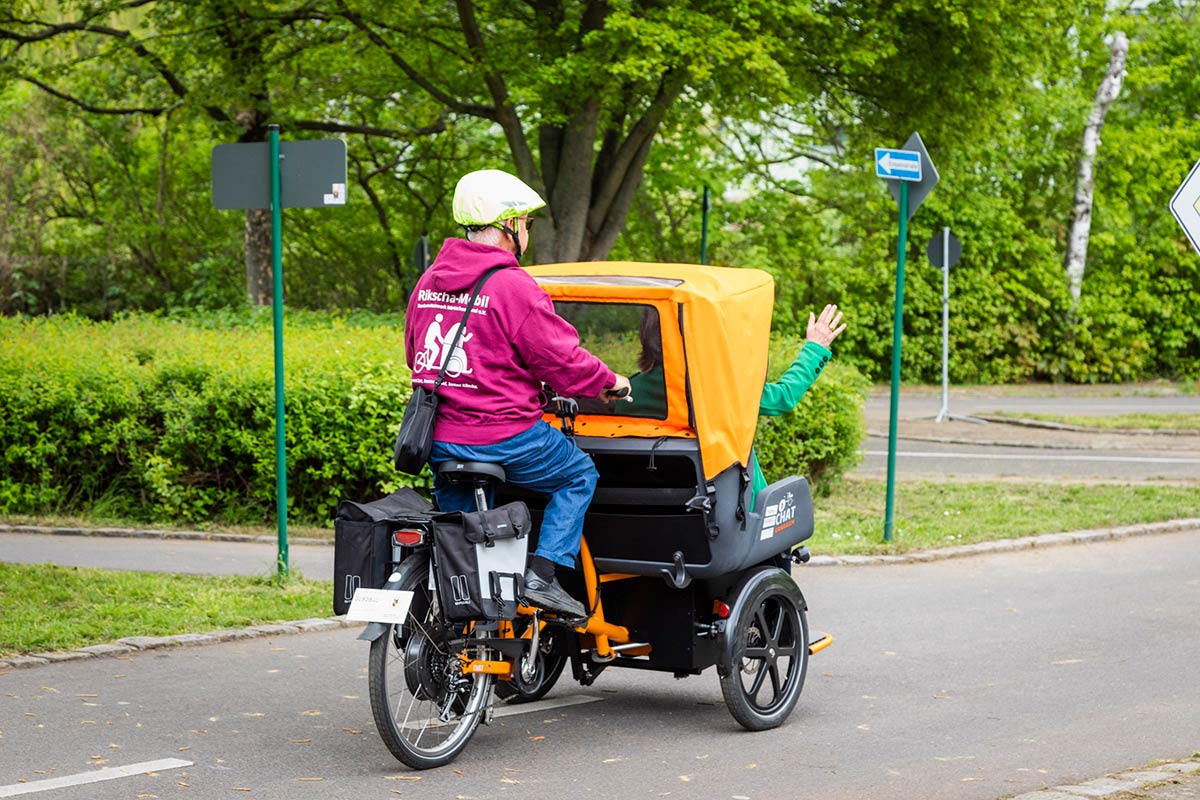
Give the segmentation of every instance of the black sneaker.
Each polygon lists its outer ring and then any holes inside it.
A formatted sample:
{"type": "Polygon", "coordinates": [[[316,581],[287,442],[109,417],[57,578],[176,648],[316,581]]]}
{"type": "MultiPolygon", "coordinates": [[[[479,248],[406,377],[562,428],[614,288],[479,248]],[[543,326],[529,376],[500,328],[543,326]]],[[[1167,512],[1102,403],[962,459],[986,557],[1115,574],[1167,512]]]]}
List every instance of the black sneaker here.
{"type": "Polygon", "coordinates": [[[569,595],[553,577],[550,581],[544,580],[528,568],[524,576],[525,588],[525,597],[533,604],[546,610],[580,618],[586,618],[587,614],[583,604],[569,595]]]}

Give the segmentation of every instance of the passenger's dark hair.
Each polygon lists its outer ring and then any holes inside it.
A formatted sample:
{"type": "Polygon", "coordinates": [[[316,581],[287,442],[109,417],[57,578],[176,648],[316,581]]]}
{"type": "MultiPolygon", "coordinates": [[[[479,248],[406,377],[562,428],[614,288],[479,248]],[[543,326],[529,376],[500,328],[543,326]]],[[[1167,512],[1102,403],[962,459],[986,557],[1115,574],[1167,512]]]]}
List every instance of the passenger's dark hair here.
{"type": "Polygon", "coordinates": [[[641,350],[638,361],[639,372],[645,373],[662,364],[663,359],[661,331],[657,309],[650,307],[645,307],[643,312],[639,328],[639,335],[641,350]]]}

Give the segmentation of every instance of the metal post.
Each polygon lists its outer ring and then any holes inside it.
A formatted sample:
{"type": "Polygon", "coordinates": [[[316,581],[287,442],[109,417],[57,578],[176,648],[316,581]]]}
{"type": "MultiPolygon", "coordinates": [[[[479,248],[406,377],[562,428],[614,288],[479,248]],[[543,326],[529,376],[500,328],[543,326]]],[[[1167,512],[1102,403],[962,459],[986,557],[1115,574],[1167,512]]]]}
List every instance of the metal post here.
{"type": "Polygon", "coordinates": [[[894,489],[895,462],[900,380],[903,302],[908,210],[908,181],[900,181],[898,249],[894,315],[894,327],[888,451],[887,471],[886,506],[883,538],[885,542],[893,541],[894,489]]]}
{"type": "Polygon", "coordinates": [[[704,266],[707,262],[708,221],[710,206],[710,193],[709,188],[706,184],[703,189],[702,200],[702,231],[700,259],[699,263],[704,266]]]}
{"type": "Polygon", "coordinates": [[[286,577],[288,573],[286,459],[284,371],[283,366],[283,303],[281,225],[281,187],[280,170],[279,125],[269,125],[269,167],[271,190],[273,296],[274,355],[276,423],[276,458],[278,545],[277,572],[280,577],[286,577]]]}
{"type": "Polygon", "coordinates": [[[941,408],[934,421],[940,423],[948,414],[948,342],[949,276],[949,259],[950,253],[949,240],[950,228],[944,226],[943,233],[942,262],[943,278],[943,337],[942,360],[942,401],[941,408]]]}

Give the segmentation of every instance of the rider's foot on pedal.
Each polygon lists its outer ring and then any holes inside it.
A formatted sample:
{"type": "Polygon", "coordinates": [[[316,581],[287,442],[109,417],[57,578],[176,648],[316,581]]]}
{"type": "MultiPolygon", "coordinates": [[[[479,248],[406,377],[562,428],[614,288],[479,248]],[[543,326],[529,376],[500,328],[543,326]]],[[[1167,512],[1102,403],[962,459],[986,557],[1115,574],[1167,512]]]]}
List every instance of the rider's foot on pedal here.
{"type": "Polygon", "coordinates": [[[527,569],[524,577],[525,587],[525,597],[532,604],[549,611],[557,612],[574,617],[583,618],[587,616],[586,611],[582,603],[570,596],[559,584],[556,578],[552,577],[548,580],[544,579],[536,574],[532,569],[527,569]]]}

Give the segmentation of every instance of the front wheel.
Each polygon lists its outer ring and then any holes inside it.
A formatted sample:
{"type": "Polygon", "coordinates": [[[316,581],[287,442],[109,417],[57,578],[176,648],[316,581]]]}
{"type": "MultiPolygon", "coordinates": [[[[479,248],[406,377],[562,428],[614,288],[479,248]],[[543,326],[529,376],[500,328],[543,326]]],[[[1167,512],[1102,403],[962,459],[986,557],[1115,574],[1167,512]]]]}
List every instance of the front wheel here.
{"type": "Polygon", "coordinates": [[[726,704],[735,720],[749,730],[765,730],[781,725],[797,703],[806,675],[808,660],[808,631],[804,599],[791,577],[778,569],[767,569],[753,574],[743,589],[735,617],[730,617],[720,664],[721,685],[726,704]]]}
{"type": "Polygon", "coordinates": [[[464,675],[461,669],[464,659],[487,658],[486,648],[475,645],[461,627],[442,624],[436,590],[429,589],[426,569],[408,569],[397,588],[415,593],[406,624],[392,626],[371,644],[368,674],[372,712],[383,742],[395,757],[413,769],[428,769],[449,763],[466,747],[489,703],[492,675],[464,675]]]}

